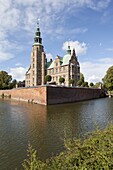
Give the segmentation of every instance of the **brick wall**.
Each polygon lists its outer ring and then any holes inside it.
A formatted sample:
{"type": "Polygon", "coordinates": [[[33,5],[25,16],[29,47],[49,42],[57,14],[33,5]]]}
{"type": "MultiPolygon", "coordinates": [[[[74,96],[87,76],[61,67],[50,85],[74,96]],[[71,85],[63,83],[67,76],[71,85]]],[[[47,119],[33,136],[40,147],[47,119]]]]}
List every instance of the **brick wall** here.
{"type": "Polygon", "coordinates": [[[19,100],[24,101],[35,103],[37,103],[41,104],[46,105],[46,99],[47,101],[46,96],[46,87],[45,87],[39,86],[41,87],[27,88],[20,88],[9,90],[0,90],[0,94],[1,96],[3,92],[5,96],[7,96],[11,95],[11,99],[19,100]]]}
{"type": "Polygon", "coordinates": [[[103,92],[102,91],[101,89],[83,88],[64,87],[53,86],[38,86],[40,87],[28,88],[20,88],[9,90],[0,90],[0,94],[1,96],[3,92],[5,96],[7,96],[11,95],[11,99],[21,100],[29,102],[41,104],[46,105],[54,104],[67,103],[73,102],[86,100],[99,98],[102,97],[103,92]]]}
{"type": "Polygon", "coordinates": [[[48,104],[53,104],[68,103],[73,102],[86,100],[99,98],[102,97],[102,90],[100,89],[84,88],[79,88],[63,87],[54,87],[48,86],[47,93],[48,93],[47,100],[48,104]]]}

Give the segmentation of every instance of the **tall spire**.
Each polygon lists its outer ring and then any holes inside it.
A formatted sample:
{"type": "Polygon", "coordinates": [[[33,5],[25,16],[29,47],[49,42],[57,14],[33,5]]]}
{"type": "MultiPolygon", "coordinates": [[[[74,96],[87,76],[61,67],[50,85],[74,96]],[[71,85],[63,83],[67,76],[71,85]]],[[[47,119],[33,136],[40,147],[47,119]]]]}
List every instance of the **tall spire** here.
{"type": "Polygon", "coordinates": [[[42,41],[40,29],[39,24],[39,18],[37,22],[37,27],[34,40],[34,45],[42,45],[42,41]]]}

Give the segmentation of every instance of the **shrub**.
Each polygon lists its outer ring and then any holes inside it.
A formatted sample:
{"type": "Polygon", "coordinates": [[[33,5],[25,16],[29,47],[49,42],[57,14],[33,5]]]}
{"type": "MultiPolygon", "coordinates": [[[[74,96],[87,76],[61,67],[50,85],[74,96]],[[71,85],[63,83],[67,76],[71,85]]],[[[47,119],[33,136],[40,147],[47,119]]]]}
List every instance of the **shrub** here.
{"type": "Polygon", "coordinates": [[[45,77],[45,81],[48,82],[50,82],[52,78],[50,75],[46,75],[45,77]]]}
{"type": "Polygon", "coordinates": [[[4,93],[3,92],[1,96],[2,96],[3,99],[4,97],[4,93]]]}
{"type": "Polygon", "coordinates": [[[59,80],[60,84],[64,83],[65,81],[66,80],[62,77],[60,77],[59,80]]]}
{"type": "Polygon", "coordinates": [[[64,142],[66,149],[65,151],[61,153],[57,156],[47,160],[45,162],[37,159],[37,153],[29,144],[28,151],[28,159],[24,160],[23,166],[24,170],[90,170],[112,170],[113,168],[113,125],[109,125],[106,129],[102,130],[96,130],[96,131],[86,135],[83,139],[69,139],[64,140],[64,142]]]}

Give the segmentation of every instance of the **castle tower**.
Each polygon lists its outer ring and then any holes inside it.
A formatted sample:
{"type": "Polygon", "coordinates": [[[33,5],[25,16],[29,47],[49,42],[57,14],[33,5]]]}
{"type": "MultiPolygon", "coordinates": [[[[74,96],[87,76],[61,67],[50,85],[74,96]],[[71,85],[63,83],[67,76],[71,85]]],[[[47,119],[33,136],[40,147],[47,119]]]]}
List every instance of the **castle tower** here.
{"type": "Polygon", "coordinates": [[[37,27],[34,39],[34,42],[32,47],[31,58],[31,64],[29,69],[27,73],[26,74],[26,86],[32,86],[43,85],[45,82],[45,61],[46,55],[45,57],[44,49],[42,43],[41,33],[40,31],[39,22],[37,22],[37,27]],[[29,77],[29,81],[28,79],[29,77]]]}

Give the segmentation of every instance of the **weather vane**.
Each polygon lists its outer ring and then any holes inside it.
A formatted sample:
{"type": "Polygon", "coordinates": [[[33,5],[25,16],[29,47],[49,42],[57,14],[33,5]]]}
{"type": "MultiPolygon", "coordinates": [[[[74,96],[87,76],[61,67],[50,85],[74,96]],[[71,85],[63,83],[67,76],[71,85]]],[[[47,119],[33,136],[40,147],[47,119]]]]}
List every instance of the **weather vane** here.
{"type": "Polygon", "coordinates": [[[38,17],[37,22],[38,28],[39,26],[40,19],[38,17]]]}

